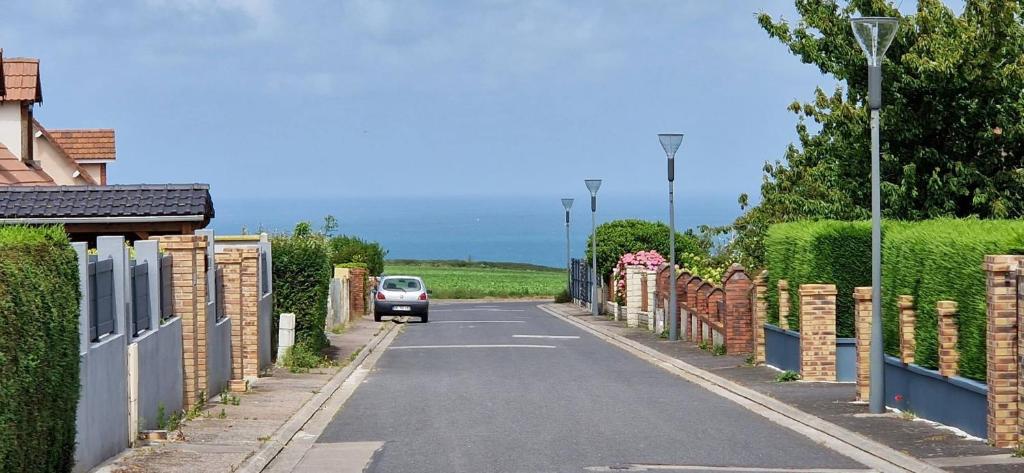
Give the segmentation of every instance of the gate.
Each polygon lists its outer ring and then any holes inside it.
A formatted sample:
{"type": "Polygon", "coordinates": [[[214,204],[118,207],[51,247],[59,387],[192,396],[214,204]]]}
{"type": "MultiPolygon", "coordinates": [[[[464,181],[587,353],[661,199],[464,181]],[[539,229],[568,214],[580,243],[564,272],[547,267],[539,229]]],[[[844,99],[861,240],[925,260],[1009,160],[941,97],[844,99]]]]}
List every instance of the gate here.
{"type": "Polygon", "coordinates": [[[113,262],[112,258],[89,262],[88,267],[90,306],[90,337],[93,342],[97,341],[103,336],[115,332],[113,262]]]}
{"type": "Polygon", "coordinates": [[[571,259],[571,286],[570,291],[572,298],[589,304],[591,300],[591,292],[590,288],[591,280],[591,272],[589,266],[583,259],[571,259]]]}
{"type": "Polygon", "coordinates": [[[133,260],[130,267],[132,289],[132,335],[136,336],[143,331],[151,329],[150,308],[149,277],[149,267],[147,262],[138,263],[133,260]]]}

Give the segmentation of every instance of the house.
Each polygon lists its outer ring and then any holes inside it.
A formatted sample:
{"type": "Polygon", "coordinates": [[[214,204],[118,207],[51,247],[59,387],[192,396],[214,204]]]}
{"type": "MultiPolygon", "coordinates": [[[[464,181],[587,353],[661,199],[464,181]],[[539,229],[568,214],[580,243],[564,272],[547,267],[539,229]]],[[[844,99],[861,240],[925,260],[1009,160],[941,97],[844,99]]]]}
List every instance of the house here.
{"type": "Polygon", "coordinates": [[[91,240],[98,234],[121,234],[131,241],[155,235],[188,234],[207,225],[214,214],[208,186],[203,184],[132,185],[107,186],[107,166],[116,159],[115,131],[111,129],[46,129],[34,116],[35,109],[43,100],[39,59],[32,58],[5,58],[0,48],[0,180],[0,224],[63,224],[73,240],[91,240]]]}

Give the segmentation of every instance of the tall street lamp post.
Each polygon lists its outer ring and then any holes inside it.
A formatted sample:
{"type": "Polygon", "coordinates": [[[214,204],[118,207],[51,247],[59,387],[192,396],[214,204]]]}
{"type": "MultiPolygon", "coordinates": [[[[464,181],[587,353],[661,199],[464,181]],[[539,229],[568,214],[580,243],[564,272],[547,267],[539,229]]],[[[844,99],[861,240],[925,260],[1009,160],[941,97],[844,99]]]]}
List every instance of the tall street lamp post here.
{"type": "Polygon", "coordinates": [[[574,201],[574,198],[562,198],[561,201],[565,211],[566,244],[567,277],[567,289],[571,288],[572,282],[572,277],[571,272],[572,268],[570,246],[570,211],[574,201]]]}
{"type": "Polygon", "coordinates": [[[867,57],[869,86],[868,105],[870,112],[871,146],[872,244],[872,311],[870,361],[870,380],[869,407],[871,413],[883,413],[885,409],[884,369],[881,301],[881,212],[880,189],[879,112],[881,105],[881,66],[883,57],[894,37],[898,27],[898,19],[889,17],[865,17],[851,19],[851,27],[858,42],[867,57]]]}
{"type": "Polygon", "coordinates": [[[597,203],[596,196],[602,182],[600,179],[586,179],[585,183],[591,195],[592,223],[592,234],[591,238],[592,262],[590,292],[592,315],[595,317],[599,315],[598,293],[597,284],[598,279],[597,260],[596,229],[596,207],[597,203]]]}
{"type": "Polygon", "coordinates": [[[679,340],[677,316],[677,285],[675,239],[674,208],[674,185],[675,155],[681,143],[684,134],[659,134],[659,139],[667,158],[667,172],[669,191],[669,204],[670,250],[670,277],[669,281],[670,295],[668,307],[665,312],[669,319],[669,341],[675,341],[679,340]]]}

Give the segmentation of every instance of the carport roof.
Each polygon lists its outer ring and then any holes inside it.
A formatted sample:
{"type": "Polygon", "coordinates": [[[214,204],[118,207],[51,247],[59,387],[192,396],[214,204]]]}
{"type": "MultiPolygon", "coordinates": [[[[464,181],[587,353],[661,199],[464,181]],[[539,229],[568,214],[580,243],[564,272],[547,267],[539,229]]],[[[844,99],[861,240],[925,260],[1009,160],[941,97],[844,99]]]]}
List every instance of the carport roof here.
{"type": "Polygon", "coordinates": [[[215,215],[208,184],[171,184],[153,185],[138,185],[83,186],[0,186],[0,220],[4,223],[25,223],[29,224],[56,223],[172,221],[207,221],[215,215]]]}

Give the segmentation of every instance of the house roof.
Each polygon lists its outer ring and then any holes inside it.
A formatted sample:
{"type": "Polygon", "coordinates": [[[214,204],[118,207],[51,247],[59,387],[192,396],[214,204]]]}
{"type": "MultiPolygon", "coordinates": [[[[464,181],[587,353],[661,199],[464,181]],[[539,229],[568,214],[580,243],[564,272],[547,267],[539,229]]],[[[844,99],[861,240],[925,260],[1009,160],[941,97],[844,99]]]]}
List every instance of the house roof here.
{"type": "Polygon", "coordinates": [[[100,184],[97,180],[93,178],[91,174],[84,169],[72,158],[70,154],[54,136],[37,120],[33,119],[33,124],[37,131],[56,148],[61,157],[68,162],[79,172],[79,178],[85,181],[85,184],[100,184]]]}
{"type": "MultiPolygon", "coordinates": [[[[0,73],[0,96],[6,95],[5,88],[4,74],[0,73]]],[[[3,71],[3,50],[4,49],[0,48],[0,71],[3,71]]]]}
{"type": "Polygon", "coordinates": [[[21,161],[2,143],[0,143],[0,186],[42,186],[47,185],[52,186],[56,184],[51,177],[41,170],[32,167],[21,161]]]}
{"type": "Polygon", "coordinates": [[[158,220],[167,221],[207,221],[215,215],[208,184],[175,184],[153,185],[138,185],[88,186],[32,186],[28,187],[0,186],[0,219],[9,223],[70,223],[95,222],[141,222],[158,220]]]}
{"type": "Polygon", "coordinates": [[[73,160],[114,160],[116,155],[115,142],[115,131],[111,129],[67,129],[63,130],[49,130],[50,135],[73,160]]]}
{"type": "Polygon", "coordinates": [[[41,85],[39,74],[39,60],[34,58],[6,58],[2,62],[4,89],[4,94],[0,97],[0,101],[27,101],[35,103],[42,102],[41,85]]]}

